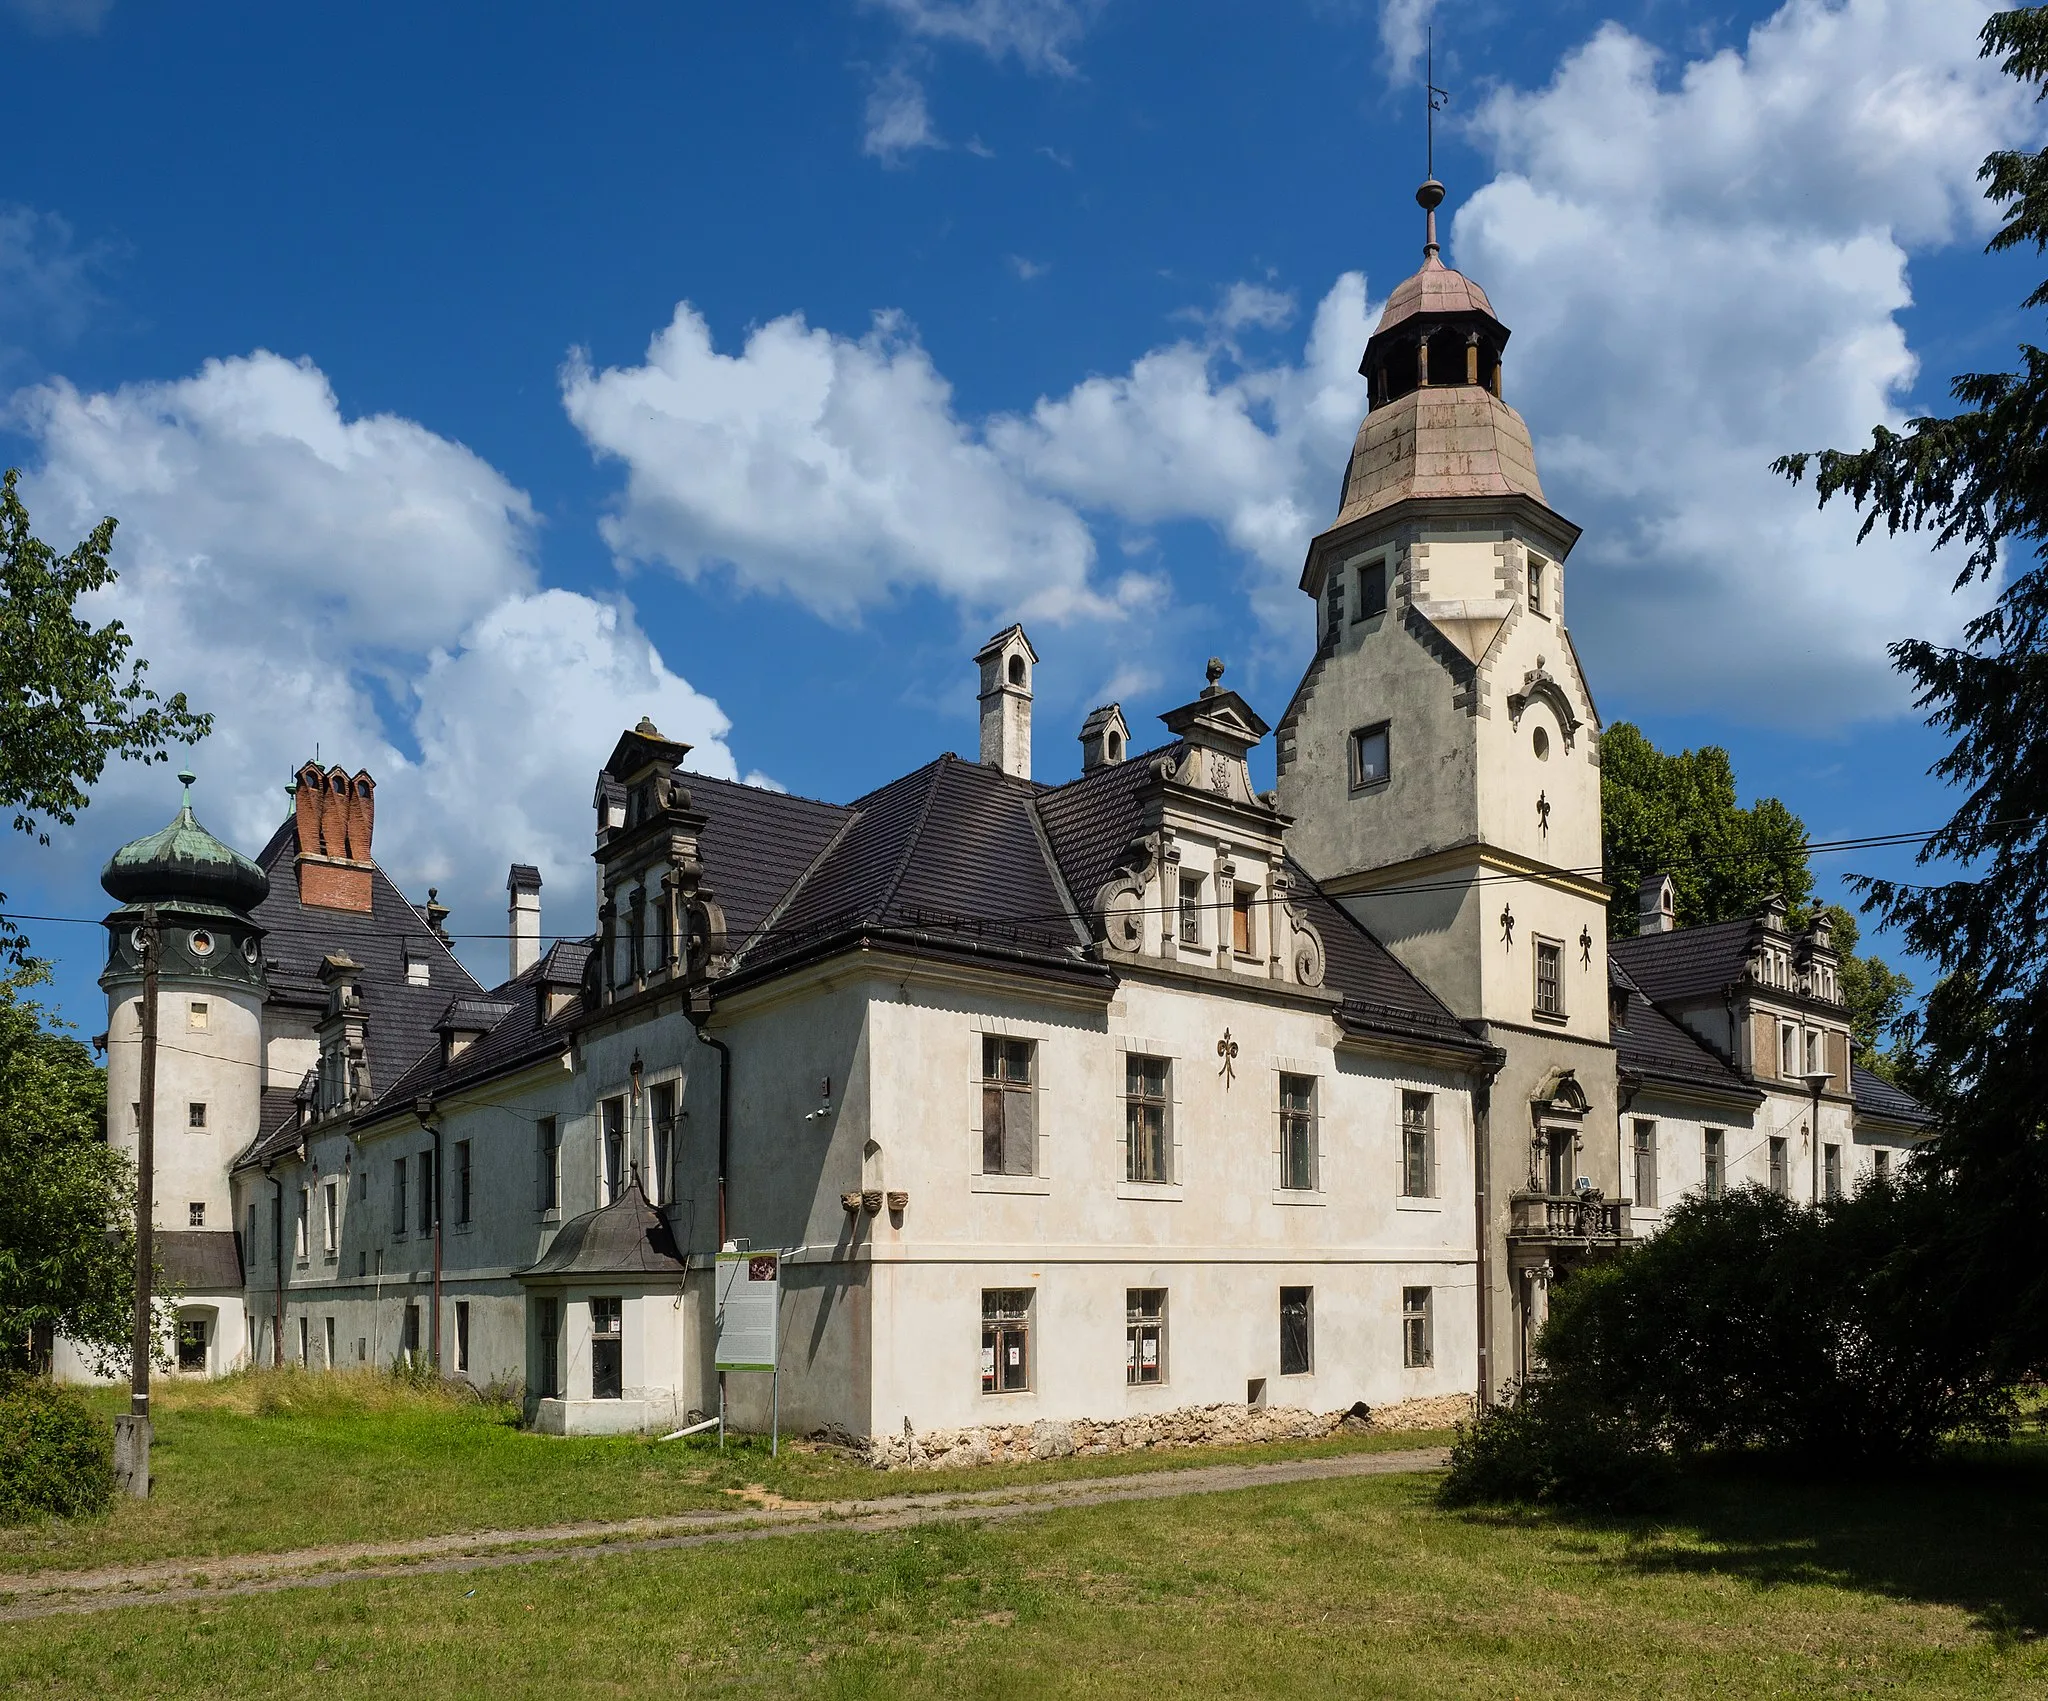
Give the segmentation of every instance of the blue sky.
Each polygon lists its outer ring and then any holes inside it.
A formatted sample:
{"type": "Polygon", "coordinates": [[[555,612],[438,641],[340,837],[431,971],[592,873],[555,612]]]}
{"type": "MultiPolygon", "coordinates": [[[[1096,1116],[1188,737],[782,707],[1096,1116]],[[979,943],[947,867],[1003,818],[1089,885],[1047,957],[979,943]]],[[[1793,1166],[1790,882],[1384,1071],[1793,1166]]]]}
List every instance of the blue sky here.
{"type": "MultiPolygon", "coordinates": [[[[2037,142],[2038,116],[1973,53],[1984,8],[1961,0],[1801,0],[1769,5],[1143,0],[850,0],[809,6],[144,6],[133,0],[7,0],[0,33],[12,74],[0,135],[0,427],[44,536],[65,544],[102,512],[122,519],[113,595],[162,687],[184,689],[221,724],[197,757],[202,818],[251,850],[280,816],[288,771],[312,749],[380,776],[379,856],[416,897],[435,881],[461,929],[496,930],[508,860],[540,862],[550,930],[587,927],[588,787],[616,729],[648,711],[714,770],[844,799],[975,735],[971,651],[1019,615],[1039,648],[1038,774],[1073,772],[1085,710],[1117,695],[1136,724],[1193,694],[1209,653],[1271,718],[1307,656],[1307,606],[1292,587],[1306,538],[1327,521],[1364,393],[1352,369],[1377,305],[1418,260],[1422,101],[1414,52],[1434,15],[1450,247],[1513,328],[1506,393],[1530,421],[1550,501],[1587,528],[1569,568],[1567,612],[1606,719],[1634,718],[1662,743],[1725,742],[1747,792],[1782,796],[1822,838],[1935,825],[1947,807],[1923,771],[1937,752],[1883,661],[1889,638],[1955,632],[1972,605],[1913,542],[1869,544],[1763,470],[1780,449],[1843,441],[1940,400],[1950,373],[2007,359],[2031,267],[1986,259],[1973,170],[1988,147],[2037,142]]],[[[97,915],[99,862],[175,806],[165,772],[121,771],[51,849],[0,847],[0,883],[17,909],[97,915]]],[[[66,1010],[96,1028],[97,931],[41,925],[66,1010]]],[[[1824,867],[1901,868],[1873,852],[1824,867]]]]}

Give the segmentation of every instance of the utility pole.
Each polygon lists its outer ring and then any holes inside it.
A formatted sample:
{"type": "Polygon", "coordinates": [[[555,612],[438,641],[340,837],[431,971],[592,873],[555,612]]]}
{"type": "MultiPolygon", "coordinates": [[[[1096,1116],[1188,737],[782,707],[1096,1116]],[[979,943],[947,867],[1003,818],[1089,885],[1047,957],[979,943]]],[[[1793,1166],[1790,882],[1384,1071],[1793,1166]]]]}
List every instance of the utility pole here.
{"type": "Polygon", "coordinates": [[[156,905],[145,904],[141,930],[143,987],[137,1142],[136,1245],[135,1305],[132,1340],[130,1413],[116,1419],[115,1469],[121,1489],[137,1498],[148,1498],[150,1483],[150,1375],[153,1340],[152,1320],[154,1111],[158,1016],[159,937],[156,905]]]}

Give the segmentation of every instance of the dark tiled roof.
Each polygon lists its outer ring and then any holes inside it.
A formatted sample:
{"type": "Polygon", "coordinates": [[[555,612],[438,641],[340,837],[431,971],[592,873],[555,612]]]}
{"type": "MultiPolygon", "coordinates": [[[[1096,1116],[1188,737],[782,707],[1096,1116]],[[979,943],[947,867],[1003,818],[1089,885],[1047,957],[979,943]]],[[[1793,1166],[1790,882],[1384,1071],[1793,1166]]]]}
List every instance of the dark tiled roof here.
{"type": "Polygon", "coordinates": [[[1071,916],[1034,824],[1032,810],[1038,787],[947,754],[853,803],[847,822],[770,927],[749,946],[741,966],[753,969],[854,929],[899,929],[956,938],[964,944],[992,942],[1030,954],[1070,960],[1087,937],[1071,916]]]}
{"type": "Polygon", "coordinates": [[[1763,1095],[1727,1063],[1682,1025],[1657,1007],[1643,992],[1619,960],[1610,957],[1610,985],[1626,996],[1621,1021],[1611,1029],[1619,1069],[1681,1088],[1692,1086],[1742,1094],[1760,1101],[1763,1095]]]}
{"type": "Polygon", "coordinates": [[[708,817],[699,842],[706,880],[725,915],[729,947],[736,950],[751,937],[839,831],[851,813],[848,808],[701,775],[683,775],[694,806],[708,817]]]}
{"type": "Polygon", "coordinates": [[[1045,792],[1039,799],[1039,813],[1076,903],[1087,909],[1108,878],[1119,855],[1141,831],[1137,793],[1157,778],[1156,766],[1164,761],[1177,763],[1185,747],[1177,741],[1119,763],[1105,764],[1064,785],[1045,792]]]}
{"type": "Polygon", "coordinates": [[[1749,917],[1613,941],[1609,955],[1624,966],[1635,986],[1658,1003],[1675,1004],[1717,995],[1725,987],[1745,977],[1755,921],[1749,917]]]}
{"type": "Polygon", "coordinates": [[[270,893],[252,916],[265,931],[264,956],[278,965],[267,974],[276,1000],[324,1008],[327,994],[317,975],[324,956],[343,952],[362,968],[358,986],[367,1012],[366,1045],[371,1092],[378,1095],[410,1069],[421,1055],[438,1044],[435,1027],[453,996],[481,992],[474,980],[379,867],[371,870],[372,909],[370,914],[300,905],[293,862],[297,849],[296,823],[288,818],[256,860],[270,878],[270,893]],[[417,987],[406,980],[407,945],[428,965],[429,985],[417,987]]]}
{"type": "Polygon", "coordinates": [[[1857,1114],[1922,1128],[1932,1126],[1933,1114],[1908,1093],[1875,1073],[1851,1063],[1853,1104],[1857,1114]]]}
{"type": "Polygon", "coordinates": [[[544,1255],[532,1265],[515,1273],[521,1278],[570,1279],[592,1277],[682,1277],[687,1268],[667,1223],[647,1199],[636,1177],[614,1203],[564,1222],[544,1255]]]}
{"type": "Polygon", "coordinates": [[[156,1260],[167,1283],[191,1294],[222,1294],[242,1289],[243,1281],[238,1236],[231,1230],[156,1230],[152,1237],[156,1260]]]}

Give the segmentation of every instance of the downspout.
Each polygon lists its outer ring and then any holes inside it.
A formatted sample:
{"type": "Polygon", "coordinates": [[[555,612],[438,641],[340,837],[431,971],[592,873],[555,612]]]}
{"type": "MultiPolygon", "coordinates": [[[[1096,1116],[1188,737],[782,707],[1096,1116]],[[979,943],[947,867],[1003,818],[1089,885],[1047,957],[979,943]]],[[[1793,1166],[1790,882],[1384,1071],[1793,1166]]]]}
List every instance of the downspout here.
{"type": "Polygon", "coordinates": [[[1477,1296],[1477,1404],[1482,1408],[1491,1405],[1494,1396],[1490,1242],[1492,1211],[1490,1163],[1491,1087],[1506,1060],[1505,1053],[1495,1048],[1472,1090],[1474,1145],[1475,1213],[1475,1284],[1477,1296]]]}
{"type": "Polygon", "coordinates": [[[699,1041],[715,1049],[719,1055],[719,1093],[716,1188],[718,1245],[722,1250],[728,1240],[727,1182],[729,1165],[731,1052],[728,1044],[705,1031],[700,1019],[693,1012],[692,1019],[699,1041]]]}
{"type": "Polygon", "coordinates": [[[273,1368],[283,1368],[283,1331],[285,1319],[285,1301],[284,1296],[285,1268],[283,1242],[282,1184],[275,1175],[271,1166],[265,1165],[265,1174],[273,1188],[273,1214],[275,1269],[275,1290],[273,1344],[273,1368]]]}

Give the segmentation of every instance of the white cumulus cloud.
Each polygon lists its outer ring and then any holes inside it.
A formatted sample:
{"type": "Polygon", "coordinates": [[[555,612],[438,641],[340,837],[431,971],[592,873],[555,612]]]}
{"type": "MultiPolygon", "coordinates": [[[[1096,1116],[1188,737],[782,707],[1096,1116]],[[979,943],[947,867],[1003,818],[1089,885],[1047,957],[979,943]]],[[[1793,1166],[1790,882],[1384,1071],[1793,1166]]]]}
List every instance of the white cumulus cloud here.
{"type": "MultiPolygon", "coordinates": [[[[499,926],[505,864],[533,860],[564,899],[552,924],[580,930],[590,925],[587,828],[591,779],[620,730],[649,713],[670,734],[700,745],[695,765],[731,777],[725,716],[664,664],[625,606],[541,586],[534,559],[536,520],[527,497],[477,455],[408,418],[346,415],[319,369],[263,353],[209,363],[190,378],[89,394],[59,380],[16,396],[10,422],[37,446],[25,491],[39,534],[61,544],[109,513],[119,518],[113,558],[120,577],[94,613],[124,620],[160,691],[183,690],[217,725],[195,756],[203,819],[244,847],[257,846],[284,816],[284,782],[316,745],[323,760],[370,768],[380,779],[378,857],[416,899],[431,878],[474,931],[499,926]]],[[[81,826],[108,847],[165,819],[175,798],[161,768],[114,767],[81,826]]],[[[503,956],[482,947],[471,955],[480,975],[496,976],[503,956]]],[[[96,862],[77,870],[84,905],[96,862]]]]}
{"type": "Polygon", "coordinates": [[[979,49],[994,60],[1014,55],[1026,68],[1068,74],[1073,68],[1065,53],[1089,28],[1106,0],[868,0],[871,5],[889,14],[911,35],[928,40],[958,43],[979,49]]]}
{"type": "Polygon", "coordinates": [[[923,87],[907,69],[897,65],[880,74],[873,83],[865,105],[863,152],[889,166],[900,165],[911,152],[944,145],[932,124],[923,87]]]}

